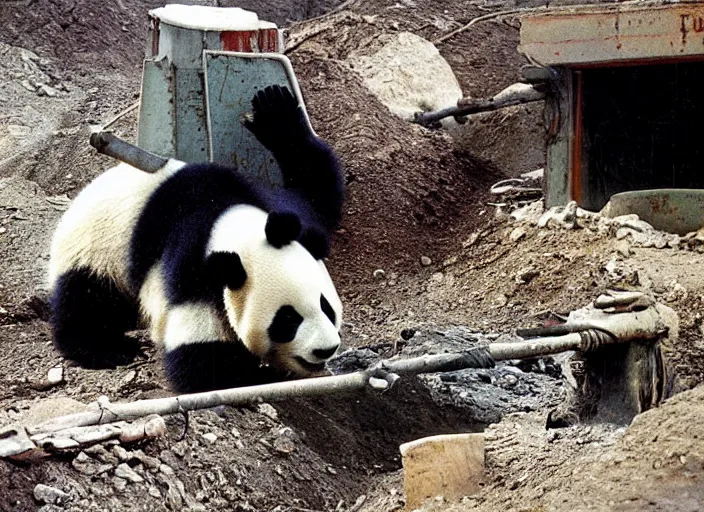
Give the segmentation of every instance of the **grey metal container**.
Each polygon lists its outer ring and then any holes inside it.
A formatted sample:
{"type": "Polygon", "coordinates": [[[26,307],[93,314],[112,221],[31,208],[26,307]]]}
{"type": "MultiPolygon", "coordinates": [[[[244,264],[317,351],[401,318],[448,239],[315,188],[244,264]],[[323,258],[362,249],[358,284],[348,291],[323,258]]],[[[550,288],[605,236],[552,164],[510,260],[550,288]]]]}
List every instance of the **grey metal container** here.
{"type": "Polygon", "coordinates": [[[303,107],[303,99],[289,60],[282,53],[284,44],[281,31],[272,23],[259,20],[255,13],[236,8],[218,8],[199,6],[170,5],[150,12],[150,27],[148,49],[143,69],[137,146],[165,157],[173,157],[190,163],[208,161],[237,166],[244,172],[272,185],[280,185],[282,181],[280,171],[274,159],[242,125],[242,118],[251,108],[251,99],[256,91],[272,84],[289,86],[303,107]]]}

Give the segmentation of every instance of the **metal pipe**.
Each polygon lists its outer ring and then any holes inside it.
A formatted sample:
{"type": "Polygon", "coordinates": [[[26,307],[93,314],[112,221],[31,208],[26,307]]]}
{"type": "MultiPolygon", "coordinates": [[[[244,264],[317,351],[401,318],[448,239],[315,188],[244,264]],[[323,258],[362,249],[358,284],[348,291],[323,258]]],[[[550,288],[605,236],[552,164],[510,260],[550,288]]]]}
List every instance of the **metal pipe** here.
{"type": "Polygon", "coordinates": [[[90,139],[90,144],[100,153],[111,157],[126,163],[136,168],[152,174],[163,168],[167,164],[168,159],[144,150],[117,137],[111,132],[101,131],[91,134],[90,139]]]}

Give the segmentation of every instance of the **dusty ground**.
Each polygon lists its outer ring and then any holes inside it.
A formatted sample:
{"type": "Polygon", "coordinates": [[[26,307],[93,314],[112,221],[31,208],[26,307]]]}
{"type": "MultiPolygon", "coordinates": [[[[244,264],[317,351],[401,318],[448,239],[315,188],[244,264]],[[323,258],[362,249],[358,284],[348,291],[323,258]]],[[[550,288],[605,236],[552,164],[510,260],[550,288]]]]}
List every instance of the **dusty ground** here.
{"type": "MultiPolygon", "coordinates": [[[[566,313],[585,304],[610,285],[623,284],[648,290],[680,313],[681,337],[669,357],[677,372],[679,394],[663,407],[640,416],[631,428],[598,423],[545,431],[545,413],[559,401],[559,373],[502,366],[496,370],[439,376],[409,382],[388,397],[358,395],[239,410],[224,408],[192,414],[186,438],[181,440],[184,418],[170,417],[168,438],[121,450],[110,445],[25,465],[0,461],[0,510],[36,510],[32,489],[40,482],[69,492],[68,510],[235,510],[239,511],[398,510],[404,505],[397,444],[428,434],[488,428],[487,481],[481,493],[460,506],[460,510],[696,510],[702,507],[702,430],[704,366],[700,311],[704,288],[697,249],[627,247],[611,235],[587,229],[556,230],[516,222],[487,205],[489,186],[502,177],[502,171],[531,170],[540,162],[534,146],[505,158],[504,152],[526,145],[522,130],[502,129],[494,120],[473,129],[488,140],[460,153],[448,134],[427,131],[392,117],[366,90],[344,60],[351,50],[374,51],[380,33],[406,30],[433,39],[487,11],[475,2],[426,2],[366,0],[330,17],[292,25],[289,36],[295,48],[290,54],[316,130],[333,144],[345,164],[348,188],[345,220],[336,238],[331,268],[346,306],[345,342],[353,346],[373,346],[373,357],[388,356],[403,329],[433,330],[459,324],[469,333],[504,334],[519,326],[537,325],[549,312],[566,313]],[[431,266],[421,266],[421,255],[431,258],[431,266]]],[[[0,425],[20,419],[40,400],[69,397],[86,404],[104,394],[117,401],[168,395],[156,350],[149,342],[135,364],[108,373],[65,366],[66,384],[49,390],[36,389],[48,370],[62,361],[51,347],[44,299],[43,280],[50,234],[68,199],[112,161],[96,155],[86,142],[91,126],[104,123],[136,101],[145,31],[144,12],[160,3],[123,0],[115,3],[39,1],[28,6],[23,2],[0,2],[0,361],[4,386],[0,396],[0,425]]],[[[489,95],[517,80],[523,60],[516,52],[518,34],[514,20],[482,23],[438,48],[454,69],[466,95],[489,95]]],[[[336,3],[290,3],[281,16],[292,21],[316,15],[336,3]]],[[[119,136],[135,137],[135,117],[130,115],[114,126],[119,136]]],[[[487,342],[490,338],[464,334],[461,343],[487,342]]],[[[535,131],[535,116],[516,119],[535,131]]],[[[422,336],[425,351],[437,346],[422,336]]]]}

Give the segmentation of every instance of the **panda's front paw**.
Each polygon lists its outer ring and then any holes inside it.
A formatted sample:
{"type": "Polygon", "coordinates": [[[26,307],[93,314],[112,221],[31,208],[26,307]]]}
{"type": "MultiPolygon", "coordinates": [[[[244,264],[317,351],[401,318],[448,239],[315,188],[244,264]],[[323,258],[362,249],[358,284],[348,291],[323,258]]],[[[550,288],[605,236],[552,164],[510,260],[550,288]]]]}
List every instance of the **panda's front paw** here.
{"type": "Polygon", "coordinates": [[[309,136],[309,128],[303,111],[294,95],[288,88],[277,85],[273,85],[257,92],[252,100],[253,112],[253,119],[244,121],[245,127],[252,132],[265,147],[274,153],[294,147],[309,136]]]}

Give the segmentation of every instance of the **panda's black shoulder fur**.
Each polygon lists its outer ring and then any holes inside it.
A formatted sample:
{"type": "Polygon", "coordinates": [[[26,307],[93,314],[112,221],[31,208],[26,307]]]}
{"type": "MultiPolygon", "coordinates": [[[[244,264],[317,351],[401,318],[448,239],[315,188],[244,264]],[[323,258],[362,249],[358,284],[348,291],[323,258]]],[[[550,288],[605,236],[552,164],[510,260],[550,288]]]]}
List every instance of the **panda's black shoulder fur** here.
{"type": "MultiPolygon", "coordinates": [[[[178,273],[187,278],[189,266],[199,266],[214,222],[228,207],[239,202],[264,208],[252,184],[227,167],[213,164],[191,164],[182,168],[162,183],[149,198],[140,215],[132,234],[130,249],[129,274],[134,291],[139,290],[149,271],[160,259],[164,258],[165,280],[178,267],[178,273]],[[197,258],[195,252],[202,248],[201,257],[197,258]]],[[[198,280],[184,279],[182,284],[173,283],[176,289],[166,283],[169,295],[185,295],[203,285],[198,280]]]]}

